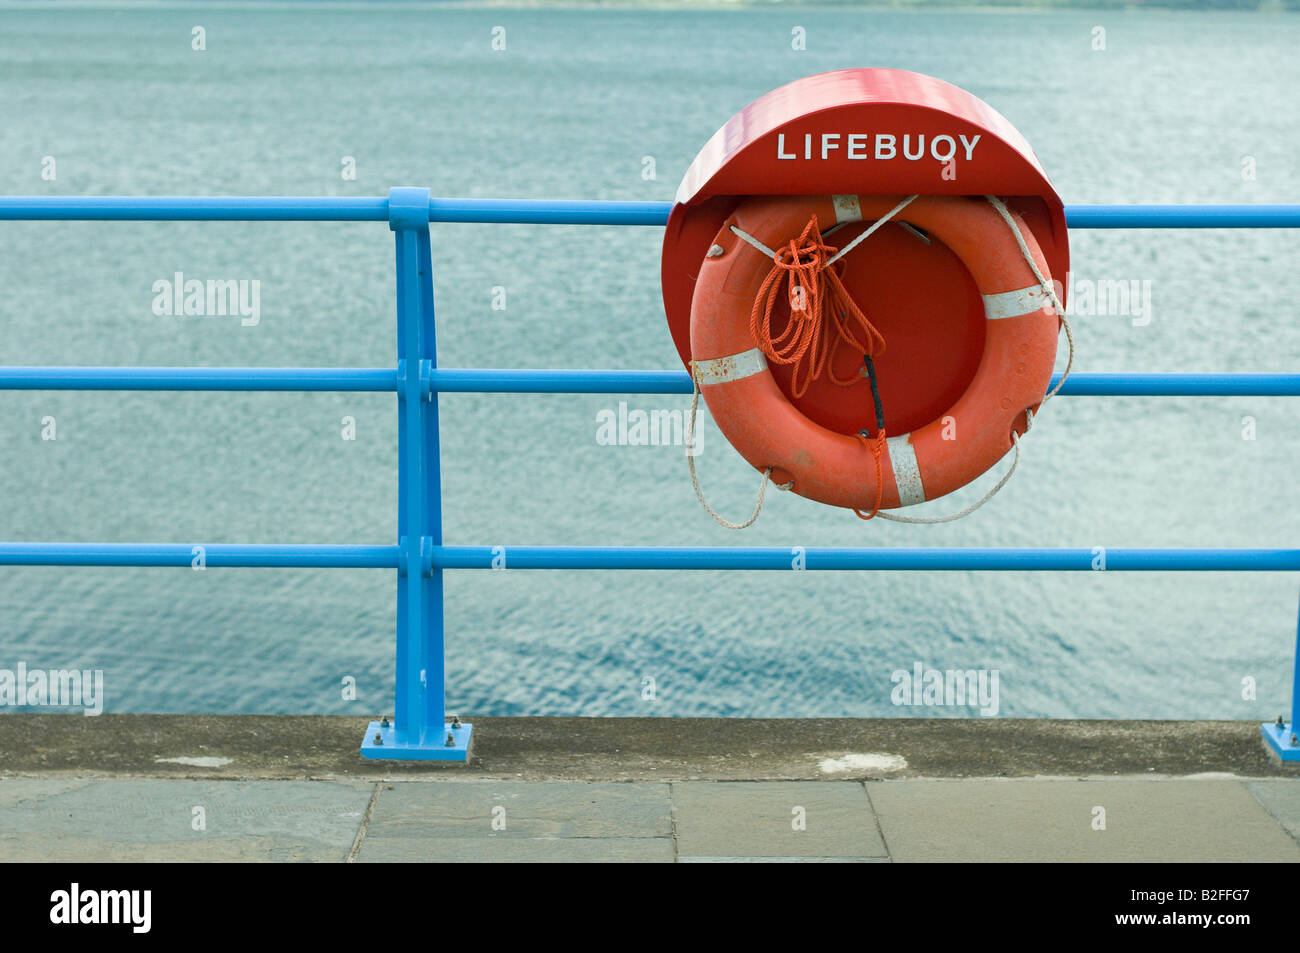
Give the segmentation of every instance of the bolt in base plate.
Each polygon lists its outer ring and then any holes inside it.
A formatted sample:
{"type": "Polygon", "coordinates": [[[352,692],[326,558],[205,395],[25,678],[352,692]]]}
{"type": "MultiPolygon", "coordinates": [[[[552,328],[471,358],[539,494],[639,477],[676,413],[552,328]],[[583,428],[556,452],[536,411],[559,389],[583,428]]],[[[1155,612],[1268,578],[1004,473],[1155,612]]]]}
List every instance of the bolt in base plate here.
{"type": "Polygon", "coordinates": [[[1262,723],[1261,730],[1262,736],[1269,747],[1283,762],[1292,763],[1300,763],[1300,746],[1292,745],[1291,740],[1292,735],[1296,728],[1291,724],[1278,725],[1274,722],[1262,723]]]}
{"type": "Polygon", "coordinates": [[[381,726],[381,722],[369,722],[361,748],[361,756],[371,759],[402,760],[423,760],[465,762],[468,758],[473,724],[462,723],[454,729],[449,722],[440,734],[420,740],[400,736],[395,725],[381,726]],[[454,742],[450,745],[446,744],[449,734],[454,742]],[[377,734],[383,743],[375,742],[377,734]]]}

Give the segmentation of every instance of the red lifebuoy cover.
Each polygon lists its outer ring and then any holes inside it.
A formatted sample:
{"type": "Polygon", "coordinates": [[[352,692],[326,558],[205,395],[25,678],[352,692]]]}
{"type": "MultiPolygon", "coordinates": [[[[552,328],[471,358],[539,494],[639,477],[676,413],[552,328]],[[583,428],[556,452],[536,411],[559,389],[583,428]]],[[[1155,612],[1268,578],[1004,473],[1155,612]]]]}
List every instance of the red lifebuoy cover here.
{"type": "MultiPolygon", "coordinates": [[[[937,80],[901,71],[863,69],[812,76],[762,97],[719,130],[688,170],[668,223],[663,254],[663,290],[669,325],[682,360],[694,371],[716,422],[744,458],[807,498],[858,509],[891,508],[945,495],[986,471],[1010,448],[1012,430],[1024,432],[1026,409],[1037,408],[1050,381],[1059,323],[1010,226],[983,196],[1001,196],[1042,276],[1063,275],[1069,264],[1063,207],[1025,142],[1006,120],[968,93],[937,80]],[[909,194],[921,195],[895,217],[913,227],[883,226],[842,260],[842,284],[888,342],[874,365],[890,441],[877,497],[876,463],[856,433],[877,430],[868,381],[841,387],[828,378],[853,378],[863,358],[844,347],[832,356],[832,373],[794,393],[789,365],[756,366],[749,312],[772,261],[732,231],[733,225],[773,250],[790,243],[816,214],[822,232],[840,225],[825,241],[840,248],[909,194]]],[[[782,304],[772,320],[788,320],[789,304],[782,304]]]]}

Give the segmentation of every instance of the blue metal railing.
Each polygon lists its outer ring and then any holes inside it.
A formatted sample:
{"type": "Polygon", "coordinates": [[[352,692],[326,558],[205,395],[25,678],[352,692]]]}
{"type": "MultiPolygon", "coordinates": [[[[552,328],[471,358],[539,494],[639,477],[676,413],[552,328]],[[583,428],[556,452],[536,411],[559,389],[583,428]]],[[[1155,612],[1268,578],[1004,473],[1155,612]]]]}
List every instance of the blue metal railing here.
{"type": "MultiPolygon", "coordinates": [[[[314,197],[0,197],[0,220],[163,221],[390,221],[390,198],[314,197]]],[[[630,225],[665,226],[672,204],[667,202],[519,200],[429,198],[429,222],[450,223],[630,225]]],[[[1300,228],[1300,205],[1095,205],[1065,207],[1067,226],[1074,228],[1300,228]]]]}
{"type": "MultiPolygon", "coordinates": [[[[0,367],[0,389],[29,390],[238,391],[393,392],[397,390],[397,371],[388,369],[280,368],[110,367],[0,367]]],[[[464,369],[432,368],[429,373],[431,390],[441,393],[585,393],[692,394],[691,380],[685,371],[497,369],[464,369]]],[[[1211,374],[1161,373],[1090,374],[1074,372],[1060,392],[1072,396],[1300,396],[1300,374],[1260,373],[1211,374]]]]}
{"type": "MultiPolygon", "coordinates": [[[[211,567],[381,568],[398,570],[395,723],[371,722],[361,751],[366,757],[465,760],[473,726],[445,721],[442,571],[450,569],[791,569],[791,550],[783,548],[652,547],[499,547],[442,545],[438,395],[444,393],[692,393],[690,378],[682,371],[455,369],[438,367],[429,228],[431,222],[630,225],[664,225],[670,203],[437,199],[425,189],[394,188],[386,198],[312,197],[0,197],[0,220],[387,222],[395,237],[397,284],[397,360],[395,368],[224,368],[0,367],[0,390],[283,391],[394,392],[399,402],[398,540],[395,545],[320,545],[0,543],[0,565],[63,566],[192,566],[199,556],[211,567]]],[[[803,551],[803,567],[809,570],[936,570],[1093,571],[1101,549],[989,548],[814,548],[803,551]]],[[[1067,206],[1066,223],[1075,228],[1300,228],[1300,205],[1136,206],[1067,206]]],[[[1151,374],[1073,374],[1060,393],[1079,396],[1300,396],[1300,374],[1151,374]]],[[[1106,571],[1300,571],[1300,549],[1180,549],[1105,549],[1106,571]]],[[[1286,760],[1300,760],[1300,745],[1291,743],[1300,707],[1299,691],[1293,693],[1292,722],[1263,725],[1265,738],[1286,760]]]]}
{"type": "MultiPolygon", "coordinates": [[[[804,569],[814,571],[881,570],[900,571],[969,570],[992,571],[1095,571],[1098,557],[1104,554],[1105,571],[1300,571],[1300,549],[1226,549],[1204,548],[1132,549],[1007,548],[815,548],[803,548],[804,569]]],[[[488,569],[791,570],[792,549],[783,547],[739,547],[459,546],[431,545],[422,554],[426,569],[488,569]]],[[[350,568],[406,569],[402,545],[203,544],[204,564],[211,567],[350,568]]],[[[198,554],[195,546],[184,544],[0,543],[0,565],[85,566],[191,566],[198,554]]]]}

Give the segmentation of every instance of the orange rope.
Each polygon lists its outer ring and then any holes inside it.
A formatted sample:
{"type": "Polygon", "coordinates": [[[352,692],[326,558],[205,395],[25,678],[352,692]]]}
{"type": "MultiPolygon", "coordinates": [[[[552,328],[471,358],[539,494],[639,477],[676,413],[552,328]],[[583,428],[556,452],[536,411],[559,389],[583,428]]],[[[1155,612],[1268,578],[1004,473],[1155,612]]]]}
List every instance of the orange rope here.
{"type": "Polygon", "coordinates": [[[885,340],[846,291],[840,277],[841,266],[827,266],[827,261],[838,249],[822,242],[816,215],[812,217],[799,237],[777,251],[772,268],[761,285],[751,313],[751,332],[757,345],[771,362],[792,365],[792,396],[801,399],[810,383],[826,372],[835,385],[848,386],[859,381],[858,375],[842,380],[835,376],[831,358],[842,343],[858,353],[873,356],[884,350],[885,340]],[[784,331],[772,337],[772,312],[784,284],[791,307],[790,321],[784,331]]]}
{"type": "MultiPolygon", "coordinates": [[[[885,350],[884,338],[855,303],[840,279],[840,266],[826,264],[837,248],[823,243],[815,214],[798,237],[776,252],[772,268],[761,285],[751,313],[751,332],[758,347],[771,362],[794,365],[791,383],[792,397],[801,398],[809,385],[825,372],[836,385],[848,386],[860,381],[860,374],[842,380],[835,375],[832,358],[838,346],[845,345],[870,358],[885,350]],[[772,313],[782,286],[786,286],[792,312],[786,329],[774,338],[772,334],[772,313]]],[[[881,507],[883,488],[882,452],[887,434],[882,427],[871,441],[861,432],[856,436],[873,451],[876,473],[876,501],[869,516],[854,508],[855,514],[866,521],[875,517],[881,507]]]]}
{"type": "Polygon", "coordinates": [[[881,507],[883,490],[882,451],[885,445],[886,433],[884,429],[879,429],[870,444],[866,435],[860,432],[857,436],[865,445],[869,445],[875,457],[876,477],[876,497],[873,509],[869,515],[865,515],[854,507],[854,513],[863,520],[870,520],[877,515],[881,507]]]}

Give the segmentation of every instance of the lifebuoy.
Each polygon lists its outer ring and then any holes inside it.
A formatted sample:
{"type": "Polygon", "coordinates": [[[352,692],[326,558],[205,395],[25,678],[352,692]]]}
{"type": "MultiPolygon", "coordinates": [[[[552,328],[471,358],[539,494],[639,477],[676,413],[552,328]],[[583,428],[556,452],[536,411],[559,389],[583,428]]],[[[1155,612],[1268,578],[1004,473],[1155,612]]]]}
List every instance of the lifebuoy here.
{"type": "MultiPolygon", "coordinates": [[[[824,234],[836,224],[843,231],[826,239],[841,247],[867,224],[887,215],[903,197],[868,195],[803,196],[775,195],[748,197],[729,214],[698,269],[691,301],[689,333],[692,374],[718,427],[747,462],[807,499],[859,510],[892,509],[942,497],[972,481],[996,464],[1013,445],[1013,432],[1021,435],[1047,392],[1056,355],[1059,320],[1051,301],[1049,265],[1033,233],[1014,212],[981,197],[937,195],[917,196],[895,219],[912,227],[921,240],[935,239],[964,265],[984,305],[983,346],[968,385],[943,412],[905,433],[890,434],[878,456],[854,428],[844,432],[809,418],[845,419],[844,409],[827,403],[855,399],[864,428],[872,419],[872,406],[859,387],[839,389],[821,400],[823,406],[799,408],[783,390],[751,331],[751,313],[773,260],[737,232],[772,250],[791,244],[815,215],[824,234]]],[[[847,273],[854,268],[854,257],[870,251],[874,235],[843,260],[847,273]]],[[[862,354],[836,354],[836,366],[861,365],[862,354]]],[[[894,371],[924,376],[924,365],[894,371]]],[[[899,280],[924,280],[909,274],[899,280]]],[[[891,372],[882,362],[881,377],[891,372]]]]}

